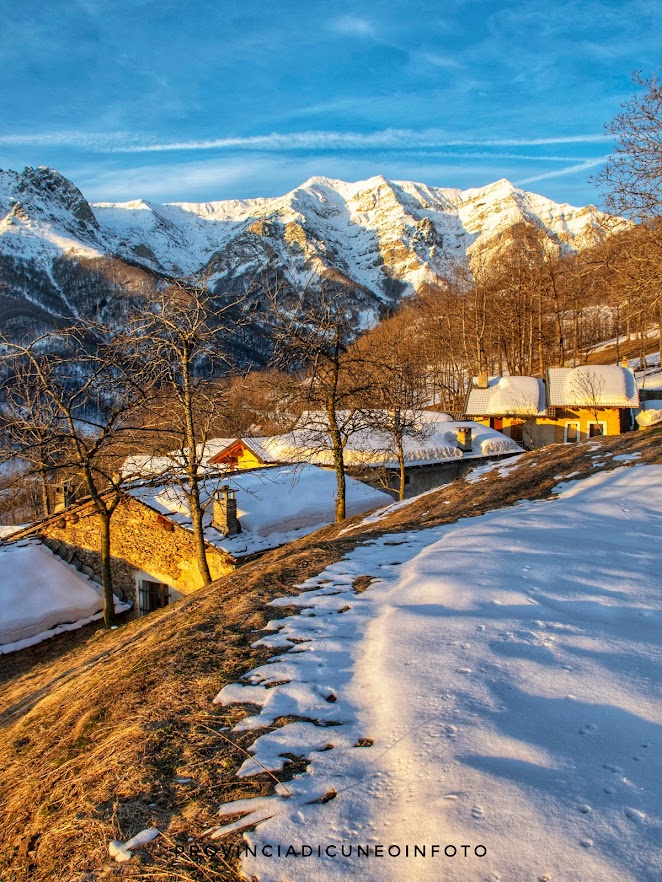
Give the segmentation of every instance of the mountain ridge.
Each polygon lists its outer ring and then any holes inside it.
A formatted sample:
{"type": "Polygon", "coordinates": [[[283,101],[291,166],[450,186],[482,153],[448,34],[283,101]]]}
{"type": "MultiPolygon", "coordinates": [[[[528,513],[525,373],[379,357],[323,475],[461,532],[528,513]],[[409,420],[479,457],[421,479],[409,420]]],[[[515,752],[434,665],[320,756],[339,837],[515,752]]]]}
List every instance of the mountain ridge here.
{"type": "Polygon", "coordinates": [[[135,278],[135,273],[156,277],[203,275],[213,289],[244,287],[264,273],[278,272],[296,286],[309,285],[311,280],[330,278],[343,283],[365,321],[370,321],[424,285],[439,283],[456,264],[468,264],[477,253],[492,250],[518,223],[532,226],[563,250],[580,250],[602,239],[604,215],[593,206],[574,207],[519,189],[505,179],[465,190],[435,187],[419,182],[389,180],[381,175],[353,183],[316,175],[282,196],[235,200],[161,203],[139,199],[124,202],[88,202],[77,186],[53,169],[45,167],[0,172],[0,286],[0,306],[9,304],[19,326],[21,308],[30,322],[36,308],[56,318],[86,314],[96,304],[139,292],[146,282],[135,278]],[[121,285],[121,266],[131,267],[129,288],[121,285]]]}

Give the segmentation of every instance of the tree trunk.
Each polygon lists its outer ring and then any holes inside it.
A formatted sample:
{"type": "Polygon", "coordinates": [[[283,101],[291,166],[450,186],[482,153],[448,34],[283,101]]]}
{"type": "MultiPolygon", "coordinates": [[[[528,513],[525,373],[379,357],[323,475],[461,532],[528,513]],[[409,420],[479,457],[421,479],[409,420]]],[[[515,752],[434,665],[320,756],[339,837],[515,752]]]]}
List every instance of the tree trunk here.
{"type": "Polygon", "coordinates": [[[334,442],[334,467],[336,472],[337,486],[336,509],[336,522],[340,522],[344,520],[346,516],[346,506],[345,502],[346,490],[346,485],[343,454],[342,447],[338,448],[334,442]]]}
{"type": "Polygon", "coordinates": [[[114,625],[116,620],[115,616],[111,564],[110,526],[111,514],[105,507],[99,514],[101,523],[101,571],[102,587],[104,602],[104,624],[107,629],[114,625]]]}
{"type": "Polygon", "coordinates": [[[192,528],[194,539],[197,565],[204,585],[209,584],[212,580],[206,554],[206,548],[204,536],[202,509],[200,502],[199,486],[197,481],[194,476],[191,480],[189,496],[189,502],[191,513],[192,528]]]}
{"type": "Polygon", "coordinates": [[[405,480],[406,476],[405,471],[405,462],[402,438],[398,437],[396,441],[399,467],[399,490],[398,495],[401,502],[405,497],[405,480]]]}
{"type": "Polygon", "coordinates": [[[573,316],[574,328],[574,364],[577,365],[580,363],[579,352],[580,347],[579,316],[579,310],[575,307],[573,316]]]}
{"type": "Polygon", "coordinates": [[[200,496],[200,477],[198,473],[198,459],[195,428],[193,413],[193,396],[191,386],[191,354],[188,348],[184,348],[182,354],[183,399],[185,411],[186,441],[187,449],[187,467],[189,486],[188,494],[197,565],[199,570],[203,585],[209,584],[212,580],[206,555],[203,522],[203,515],[200,496]]]}
{"type": "Polygon", "coordinates": [[[330,376],[331,382],[326,397],[327,422],[332,443],[334,466],[337,482],[336,511],[336,523],[344,520],[346,516],[346,485],[344,459],[344,451],[342,435],[337,422],[337,394],[340,376],[340,366],[341,350],[339,328],[336,327],[334,349],[331,358],[331,372],[330,376]]]}
{"type": "Polygon", "coordinates": [[[544,364],[543,333],[543,315],[542,294],[542,290],[539,289],[537,301],[538,313],[538,370],[539,376],[545,377],[544,364]]]}
{"type": "MultiPolygon", "coordinates": [[[[620,352],[620,306],[618,303],[616,306],[616,363],[620,364],[621,359],[620,352]]],[[[662,349],[662,342],[661,344],[661,351],[662,349]]]]}
{"type": "Polygon", "coordinates": [[[48,485],[44,469],[40,469],[39,477],[40,481],[42,512],[43,517],[47,517],[50,513],[50,509],[48,491],[48,485]]]}
{"type": "Polygon", "coordinates": [[[337,485],[336,508],[336,523],[344,520],[346,516],[346,506],[345,502],[346,494],[346,485],[344,459],[344,453],[341,433],[337,423],[335,403],[335,398],[332,394],[327,400],[327,418],[332,444],[334,467],[336,473],[337,485]]]}

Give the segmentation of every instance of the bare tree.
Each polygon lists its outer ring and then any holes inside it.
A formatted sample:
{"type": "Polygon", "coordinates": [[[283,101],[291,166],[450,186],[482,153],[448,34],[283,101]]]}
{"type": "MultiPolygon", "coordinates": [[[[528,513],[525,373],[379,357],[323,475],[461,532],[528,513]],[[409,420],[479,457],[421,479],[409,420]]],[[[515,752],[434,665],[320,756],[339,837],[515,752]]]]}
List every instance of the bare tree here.
{"type": "Polygon", "coordinates": [[[439,286],[425,286],[397,315],[402,321],[403,342],[425,375],[430,394],[431,403],[451,411],[461,410],[466,395],[467,377],[470,370],[467,365],[463,334],[466,323],[465,319],[468,308],[467,285],[463,285],[447,283],[439,286]]]}
{"type": "Polygon", "coordinates": [[[605,406],[604,396],[605,384],[605,378],[596,370],[585,367],[581,367],[573,379],[572,388],[577,404],[586,408],[594,416],[597,435],[602,434],[600,419],[600,412],[605,406]]]}
{"type": "Polygon", "coordinates": [[[621,111],[607,126],[607,130],[616,138],[616,145],[603,171],[595,177],[594,181],[604,189],[606,206],[615,213],[641,219],[660,215],[662,207],[662,80],[655,74],[647,78],[636,72],[632,80],[645,92],[637,94],[623,106],[621,111]]]}
{"type": "Polygon", "coordinates": [[[0,460],[15,460],[16,450],[23,451],[23,464],[14,463],[20,479],[14,478],[14,484],[35,481],[39,487],[40,507],[35,516],[47,517],[50,513],[50,485],[61,458],[57,437],[57,425],[60,418],[60,409],[43,385],[35,382],[34,369],[29,359],[18,357],[17,351],[9,350],[8,355],[15,357],[6,358],[4,364],[5,374],[2,385],[4,403],[0,410],[4,445],[0,454],[0,460]]]}
{"type": "Polygon", "coordinates": [[[222,424],[228,427],[224,434],[232,433],[240,435],[268,435],[290,430],[296,421],[296,403],[297,395],[293,393],[291,376],[272,369],[266,369],[261,371],[251,371],[244,375],[236,376],[229,381],[225,392],[228,408],[228,419],[222,424]]]}
{"type": "Polygon", "coordinates": [[[305,434],[310,444],[320,449],[330,449],[337,481],[336,522],[346,517],[346,473],[344,452],[350,436],[361,429],[359,399],[369,382],[360,357],[350,350],[350,341],[356,336],[358,319],[346,305],[345,288],[327,281],[318,291],[308,287],[295,292],[288,284],[265,285],[272,312],[275,347],[274,363],[277,368],[300,373],[294,385],[299,391],[306,410],[297,425],[297,431],[305,434]]]}
{"type": "Polygon", "coordinates": [[[177,279],[139,310],[128,322],[120,341],[123,350],[148,360],[158,379],[158,394],[153,400],[149,414],[144,415],[144,430],[157,435],[166,449],[153,478],[178,485],[187,500],[195,544],[197,564],[203,585],[212,581],[207,559],[203,520],[205,504],[202,491],[207,472],[205,466],[208,442],[214,425],[223,411],[224,401],[219,385],[210,382],[211,376],[230,367],[228,342],[240,320],[236,312],[242,297],[218,306],[203,279],[177,279]]]}
{"type": "Polygon", "coordinates": [[[3,374],[2,416],[7,458],[22,465],[22,479],[37,476],[46,484],[51,476],[75,476],[92,502],[100,523],[100,555],[105,624],[109,628],[114,619],[111,561],[111,518],[122,498],[126,478],[117,470],[133,430],[130,417],[150,393],[149,372],[135,360],[122,358],[109,335],[101,326],[80,325],[49,333],[29,342],[18,343],[5,339],[0,340],[0,363],[3,374]]]}
{"type": "Polygon", "coordinates": [[[352,349],[353,356],[363,363],[369,391],[362,414],[364,426],[386,439],[384,454],[393,456],[398,464],[398,495],[400,500],[404,499],[406,475],[405,439],[424,441],[429,436],[430,428],[423,420],[423,414],[430,398],[425,367],[408,340],[406,323],[400,315],[384,322],[371,334],[360,338],[352,349]]]}

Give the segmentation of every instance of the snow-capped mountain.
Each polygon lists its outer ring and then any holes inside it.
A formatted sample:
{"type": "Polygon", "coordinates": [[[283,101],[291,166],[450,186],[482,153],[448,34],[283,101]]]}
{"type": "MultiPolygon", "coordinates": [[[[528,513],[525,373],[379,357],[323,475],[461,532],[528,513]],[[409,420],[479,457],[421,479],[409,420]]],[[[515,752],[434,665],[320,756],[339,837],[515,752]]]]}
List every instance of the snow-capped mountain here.
{"type": "Polygon", "coordinates": [[[5,320],[20,326],[23,318],[33,321],[109,308],[117,299],[141,291],[151,277],[206,273],[216,289],[248,282],[268,270],[278,270],[298,285],[320,276],[344,282],[361,311],[374,314],[425,284],[442,278],[451,264],[467,261],[479,250],[494,247],[516,224],[531,224],[568,249],[582,249],[601,238],[600,214],[593,206],[574,208],[518,189],[504,179],[485,187],[459,191],[376,177],[353,184],[316,176],[282,197],[195,203],[157,203],[141,201],[89,204],[76,186],[52,169],[43,167],[19,172],[0,172],[0,304],[5,320]]]}
{"type": "Polygon", "coordinates": [[[592,207],[575,209],[517,189],[504,179],[483,189],[459,190],[434,188],[411,182],[391,182],[380,176],[352,184],[316,176],[283,197],[201,203],[156,204],[140,201],[125,203],[102,203],[92,206],[100,229],[118,254],[128,257],[145,259],[144,246],[148,244],[153,253],[152,266],[167,273],[192,273],[212,264],[219,279],[261,269],[277,260],[293,275],[323,274],[333,269],[382,298],[390,296],[391,278],[403,282],[410,292],[422,282],[436,280],[448,267],[449,261],[463,260],[470,248],[484,244],[523,220],[537,225],[573,248],[595,241],[599,213],[592,207]]]}

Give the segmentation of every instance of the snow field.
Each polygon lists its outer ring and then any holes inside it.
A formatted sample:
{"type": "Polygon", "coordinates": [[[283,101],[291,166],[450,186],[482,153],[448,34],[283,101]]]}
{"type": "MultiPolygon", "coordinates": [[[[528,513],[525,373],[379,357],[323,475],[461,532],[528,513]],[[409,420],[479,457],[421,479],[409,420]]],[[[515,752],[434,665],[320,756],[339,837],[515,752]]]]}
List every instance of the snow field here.
{"type": "Polygon", "coordinates": [[[213,833],[215,837],[260,821],[244,838],[257,852],[243,858],[243,872],[262,881],[324,882],[343,879],[472,882],[652,882],[662,877],[661,711],[659,573],[662,569],[662,466],[632,465],[559,486],[557,499],[527,503],[430,530],[387,535],[357,547],[349,556],[303,584],[301,596],[273,602],[275,606],[298,603],[302,614],[273,622],[259,643],[286,651],[219,692],[217,703],[251,702],[261,709],[236,727],[258,729],[288,713],[303,718],[257,739],[240,775],[283,768],[285,754],[308,756],[308,772],[278,787],[275,795],[221,805],[220,815],[246,810],[248,816],[213,833]],[[265,857],[260,850],[265,844],[336,845],[337,854],[312,857],[265,857]],[[400,847],[400,857],[358,857],[357,846],[374,847],[400,847]],[[376,578],[368,590],[356,595],[351,582],[361,574],[376,578]],[[459,849],[455,857],[429,856],[433,844],[459,849]],[[404,856],[405,846],[427,845],[427,857],[404,856]],[[354,853],[342,858],[341,845],[354,853]]]}

